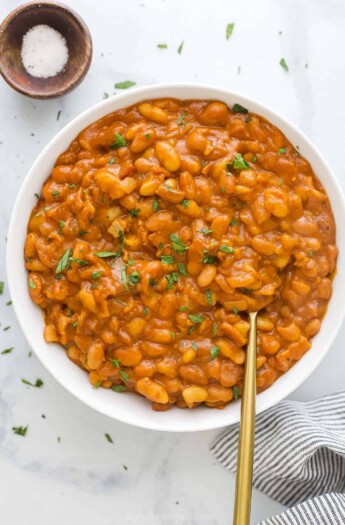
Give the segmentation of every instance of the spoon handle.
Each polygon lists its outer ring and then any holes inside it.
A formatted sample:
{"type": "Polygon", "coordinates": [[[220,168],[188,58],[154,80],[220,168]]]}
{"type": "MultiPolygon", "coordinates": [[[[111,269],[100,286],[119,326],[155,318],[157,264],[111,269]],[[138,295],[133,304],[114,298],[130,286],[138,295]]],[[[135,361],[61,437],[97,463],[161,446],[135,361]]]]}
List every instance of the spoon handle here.
{"type": "Polygon", "coordinates": [[[256,325],[257,312],[249,313],[250,325],[249,339],[247,348],[242,396],[241,401],[241,416],[237,464],[236,487],[233,525],[249,525],[250,521],[251,500],[254,448],[255,426],[255,409],[256,387],[256,370],[257,340],[256,325]]]}

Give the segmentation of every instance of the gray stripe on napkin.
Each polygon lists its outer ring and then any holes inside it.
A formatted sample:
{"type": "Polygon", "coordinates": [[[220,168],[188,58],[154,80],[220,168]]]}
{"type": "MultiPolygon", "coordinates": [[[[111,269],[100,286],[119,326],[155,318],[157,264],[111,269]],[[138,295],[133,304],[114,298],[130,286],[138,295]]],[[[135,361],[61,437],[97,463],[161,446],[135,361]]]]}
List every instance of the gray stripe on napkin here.
{"type": "MultiPolygon", "coordinates": [[[[253,484],[256,488],[285,505],[290,506],[315,496],[332,492],[337,493],[345,493],[345,391],[325,396],[318,400],[304,403],[293,401],[285,401],[257,416],[253,484]]],[[[239,424],[229,428],[214,441],[210,449],[219,461],[232,472],[236,472],[237,451],[239,424]]],[[[292,520],[266,523],[296,523],[292,520]]],[[[344,506],[344,500],[340,505],[340,511],[344,506]]],[[[312,515],[315,511],[312,507],[310,511],[312,515]]],[[[296,524],[304,524],[300,519],[296,524]]],[[[316,521],[315,524],[328,522],[316,521]]],[[[326,498],[334,498],[331,494],[326,498]]],[[[344,516],[341,523],[345,524],[344,516]]],[[[305,521],[310,525],[311,521],[305,521]]]]}

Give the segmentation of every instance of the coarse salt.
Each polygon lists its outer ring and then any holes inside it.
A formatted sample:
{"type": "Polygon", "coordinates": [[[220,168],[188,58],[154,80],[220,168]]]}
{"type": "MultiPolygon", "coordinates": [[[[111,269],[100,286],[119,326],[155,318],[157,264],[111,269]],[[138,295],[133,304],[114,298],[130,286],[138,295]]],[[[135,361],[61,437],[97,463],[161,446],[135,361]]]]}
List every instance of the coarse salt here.
{"type": "Polygon", "coordinates": [[[38,78],[47,78],[55,76],[63,70],[68,60],[68,49],[66,39],[56,30],[46,25],[37,25],[28,30],[23,39],[21,51],[22,62],[27,72],[31,75],[38,78]]]}

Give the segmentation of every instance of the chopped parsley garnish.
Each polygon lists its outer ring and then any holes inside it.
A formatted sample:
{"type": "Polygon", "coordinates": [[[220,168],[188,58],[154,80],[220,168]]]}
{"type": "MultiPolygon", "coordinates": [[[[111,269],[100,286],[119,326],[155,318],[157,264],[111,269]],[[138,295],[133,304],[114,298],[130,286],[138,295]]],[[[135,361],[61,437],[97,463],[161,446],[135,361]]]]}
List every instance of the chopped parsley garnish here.
{"type": "Polygon", "coordinates": [[[216,338],[218,326],[217,324],[214,324],[212,328],[212,335],[213,339],[216,338]]]}
{"type": "Polygon", "coordinates": [[[219,354],[220,352],[220,347],[218,346],[212,346],[210,349],[210,354],[211,360],[215,359],[219,354]]]}
{"type": "MultiPolygon", "coordinates": [[[[235,103],[232,108],[232,111],[236,113],[248,114],[248,109],[241,105],[242,104],[235,103]]],[[[247,119],[246,120],[247,122],[247,119]]]]}
{"type": "Polygon", "coordinates": [[[29,279],[29,287],[33,289],[36,289],[37,287],[34,281],[32,280],[34,279],[29,279]]]}
{"type": "Polygon", "coordinates": [[[217,258],[215,255],[211,254],[206,250],[205,249],[204,254],[202,260],[203,264],[214,264],[217,262],[217,258]]]}
{"type": "Polygon", "coordinates": [[[237,400],[239,396],[240,390],[240,389],[236,384],[233,388],[233,395],[235,400],[237,400]]]}
{"type": "Polygon", "coordinates": [[[65,226],[65,222],[61,220],[60,222],[59,220],[59,227],[61,231],[64,227],[65,226]]]}
{"type": "Polygon", "coordinates": [[[211,290],[207,290],[205,294],[206,296],[207,303],[210,305],[212,305],[212,292],[211,290]]]}
{"type": "Polygon", "coordinates": [[[279,150],[278,148],[278,153],[281,154],[285,154],[287,150],[287,148],[280,148],[279,150]]]}
{"type": "Polygon", "coordinates": [[[108,162],[109,165],[113,165],[115,163],[115,159],[112,157],[111,156],[108,162]]]}
{"type": "Polygon", "coordinates": [[[11,300],[7,302],[6,301],[6,306],[9,306],[13,304],[11,300]]]}
{"type": "Polygon", "coordinates": [[[229,23],[226,28],[226,40],[229,40],[233,32],[235,24],[233,23],[229,23]]]}
{"type": "Polygon", "coordinates": [[[191,345],[194,351],[197,351],[198,349],[198,347],[197,343],[193,342],[192,341],[192,345],[191,345]]]}
{"type": "Polygon", "coordinates": [[[42,387],[44,383],[43,382],[41,379],[37,379],[35,383],[34,384],[27,380],[22,378],[22,380],[21,380],[23,384],[33,387],[38,388],[42,387]]]}
{"type": "Polygon", "coordinates": [[[282,58],[279,63],[281,67],[286,71],[284,72],[288,72],[289,70],[289,69],[286,62],[284,58],[282,58]]]}
{"type": "Polygon", "coordinates": [[[105,433],[105,437],[109,443],[113,444],[114,443],[112,438],[109,433],[105,433]]]}
{"type": "Polygon", "coordinates": [[[28,427],[28,426],[25,427],[21,426],[19,427],[12,427],[12,430],[14,434],[19,435],[25,437],[27,433],[28,427]]]}
{"type": "Polygon", "coordinates": [[[119,360],[115,359],[111,359],[111,364],[117,368],[120,368],[121,365],[119,360]]]}
{"type": "Polygon", "coordinates": [[[93,387],[95,389],[97,389],[101,386],[102,382],[101,380],[97,382],[96,383],[93,387]]]}
{"type": "Polygon", "coordinates": [[[95,255],[100,258],[115,257],[119,256],[118,255],[118,252],[110,252],[104,251],[106,252],[94,252],[94,256],[95,255]]]}
{"type": "Polygon", "coordinates": [[[153,208],[154,212],[158,212],[157,211],[159,207],[159,202],[157,198],[154,198],[153,204],[153,208]]]}
{"type": "Polygon", "coordinates": [[[253,155],[252,162],[255,163],[256,163],[257,159],[257,156],[255,155],[253,155]]]}
{"type": "Polygon", "coordinates": [[[184,43],[184,42],[183,40],[177,50],[178,54],[181,54],[183,49],[184,43]]]}
{"type": "Polygon", "coordinates": [[[186,210],[189,207],[190,201],[186,199],[185,199],[180,203],[186,210]]]}
{"type": "Polygon", "coordinates": [[[53,192],[52,195],[55,199],[56,198],[60,195],[60,192],[56,190],[56,191],[53,192]]]}
{"type": "Polygon", "coordinates": [[[115,89],[127,89],[136,85],[136,82],[130,81],[131,80],[126,80],[126,81],[115,83],[115,86],[114,84],[115,89]]]}
{"type": "Polygon", "coordinates": [[[233,311],[235,315],[238,315],[239,311],[240,310],[236,307],[233,307],[233,311]]]}
{"type": "Polygon", "coordinates": [[[175,234],[170,234],[170,239],[172,242],[172,247],[177,253],[181,254],[188,250],[188,247],[186,247],[182,240],[175,234]]]}
{"type": "Polygon", "coordinates": [[[183,111],[179,117],[176,122],[179,126],[184,125],[184,120],[187,115],[187,112],[183,111]]]}
{"type": "Polygon", "coordinates": [[[188,332],[187,332],[189,336],[197,327],[197,325],[193,325],[188,328],[188,332]]]}
{"type": "Polygon", "coordinates": [[[164,44],[157,44],[157,47],[161,49],[167,49],[168,47],[168,45],[163,43],[164,44]]]}
{"type": "Polygon", "coordinates": [[[252,121],[253,120],[252,117],[248,117],[245,119],[245,123],[248,123],[252,121]]]}
{"type": "Polygon", "coordinates": [[[233,248],[226,245],[222,245],[219,249],[220,252],[232,254],[234,253],[234,249],[233,248]]]}
{"type": "Polygon", "coordinates": [[[102,272],[100,271],[93,271],[91,275],[91,279],[94,280],[95,280],[101,277],[102,276],[102,272]]]}
{"type": "Polygon", "coordinates": [[[74,189],[75,188],[75,184],[74,183],[70,183],[68,184],[69,188],[74,189]]]}
{"type": "Polygon", "coordinates": [[[173,256],[167,255],[163,255],[162,257],[161,255],[161,260],[162,264],[174,264],[175,259],[174,258],[173,256]]]}
{"type": "Polygon", "coordinates": [[[231,227],[232,226],[236,226],[237,224],[237,220],[234,218],[232,218],[230,222],[231,227]]]}
{"type": "Polygon", "coordinates": [[[124,392],[125,390],[125,386],[123,385],[114,385],[110,388],[114,391],[117,392],[124,392]]]}
{"type": "Polygon", "coordinates": [[[124,234],[122,230],[120,230],[118,234],[119,239],[121,243],[120,247],[119,248],[116,252],[106,252],[108,251],[100,252],[94,252],[94,256],[95,255],[101,258],[114,257],[115,259],[119,258],[122,254],[122,252],[124,245],[124,234]]]}
{"type": "Polygon", "coordinates": [[[212,232],[215,230],[211,229],[204,228],[200,230],[196,230],[201,233],[205,236],[209,235],[210,233],[214,233],[212,232]]]}
{"type": "Polygon", "coordinates": [[[70,258],[72,251],[70,248],[68,248],[60,259],[57,265],[56,272],[56,274],[59,274],[70,266],[70,258]]]}
{"type": "Polygon", "coordinates": [[[237,153],[233,162],[233,168],[236,169],[243,170],[241,169],[246,170],[250,169],[250,166],[248,162],[244,160],[241,154],[239,153],[237,153]]]}
{"type": "Polygon", "coordinates": [[[130,216],[133,218],[137,217],[140,211],[140,209],[138,208],[134,208],[136,209],[132,209],[130,212],[130,216]]]}
{"type": "Polygon", "coordinates": [[[179,276],[178,272],[172,272],[171,274],[165,275],[165,277],[167,281],[168,284],[167,289],[170,290],[173,288],[174,284],[178,282],[179,276]]]}
{"type": "Polygon", "coordinates": [[[70,257],[69,260],[78,264],[81,266],[84,266],[89,265],[89,262],[78,258],[70,257]]]}
{"type": "Polygon", "coordinates": [[[127,143],[125,138],[120,135],[117,133],[115,133],[114,141],[110,146],[110,148],[114,149],[118,149],[126,146],[127,143]]]}
{"type": "Polygon", "coordinates": [[[191,321],[196,324],[202,323],[204,320],[205,319],[204,316],[200,315],[189,314],[188,316],[191,321]]]}
{"type": "Polygon", "coordinates": [[[185,267],[184,263],[180,262],[178,264],[178,269],[181,275],[183,276],[187,276],[187,271],[185,267]]]}
{"type": "Polygon", "coordinates": [[[120,304],[125,307],[128,307],[129,306],[127,302],[126,304],[126,302],[121,300],[122,299],[116,298],[115,300],[120,304]]]}
{"type": "Polygon", "coordinates": [[[151,135],[152,134],[149,133],[145,134],[145,136],[146,140],[150,140],[151,136],[151,135]]]}
{"type": "Polygon", "coordinates": [[[9,347],[11,348],[4,349],[1,353],[1,355],[3,355],[11,353],[14,349],[14,347],[9,347]]]}
{"type": "Polygon", "coordinates": [[[121,280],[123,285],[126,291],[127,289],[128,293],[130,290],[128,286],[127,281],[126,267],[127,266],[123,265],[121,267],[121,280]]]}
{"type": "Polygon", "coordinates": [[[181,312],[185,312],[189,310],[190,309],[186,306],[182,306],[184,307],[180,307],[179,310],[181,312]]]}
{"type": "Polygon", "coordinates": [[[120,373],[121,376],[124,381],[128,381],[129,380],[129,376],[128,375],[125,371],[121,370],[120,373]]]}
{"type": "Polygon", "coordinates": [[[149,312],[149,310],[147,306],[144,306],[144,317],[148,317],[147,316],[149,312]]]}
{"type": "Polygon", "coordinates": [[[134,271],[128,278],[130,285],[134,286],[141,281],[141,278],[138,272],[136,271],[134,271]]]}
{"type": "Polygon", "coordinates": [[[309,255],[312,259],[314,256],[314,251],[313,250],[309,250],[309,255]]]}

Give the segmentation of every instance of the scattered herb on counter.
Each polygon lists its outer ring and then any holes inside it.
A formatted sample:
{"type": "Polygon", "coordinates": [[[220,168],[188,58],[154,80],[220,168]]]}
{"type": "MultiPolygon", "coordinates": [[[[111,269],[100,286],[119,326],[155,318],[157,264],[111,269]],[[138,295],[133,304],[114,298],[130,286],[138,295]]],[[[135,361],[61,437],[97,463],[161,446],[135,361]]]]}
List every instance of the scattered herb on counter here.
{"type": "Polygon", "coordinates": [[[33,195],[38,199],[39,199],[39,195],[36,193],[33,195]]]}
{"type": "Polygon", "coordinates": [[[1,281],[0,282],[0,295],[2,295],[4,290],[4,287],[5,283],[1,281]]]}
{"type": "Polygon", "coordinates": [[[289,69],[286,62],[284,58],[281,58],[280,63],[279,61],[280,66],[284,69],[285,72],[288,72],[289,70],[289,69]]]}
{"type": "Polygon", "coordinates": [[[12,327],[9,326],[7,326],[3,328],[3,331],[7,331],[12,327]]]}
{"type": "Polygon", "coordinates": [[[226,28],[226,40],[229,40],[233,33],[234,28],[235,24],[233,23],[229,23],[226,28]]]}
{"type": "Polygon", "coordinates": [[[104,92],[103,95],[103,99],[108,99],[110,96],[110,94],[106,92],[104,92]]]}
{"type": "Polygon", "coordinates": [[[12,427],[12,430],[14,434],[19,435],[25,437],[27,433],[28,429],[28,425],[25,427],[22,426],[18,427],[12,427]]]}
{"type": "Polygon", "coordinates": [[[130,81],[131,80],[126,80],[126,81],[115,83],[115,86],[114,84],[115,89],[127,89],[136,85],[136,82],[130,81]]]}
{"type": "Polygon", "coordinates": [[[59,121],[62,111],[60,109],[57,113],[57,115],[56,120],[59,121]]]}
{"type": "Polygon", "coordinates": [[[42,413],[41,418],[46,419],[46,417],[44,413],[43,415],[42,413]]]}
{"type": "Polygon", "coordinates": [[[57,438],[57,442],[60,443],[61,443],[61,438],[59,435],[57,438]]]}
{"type": "Polygon", "coordinates": [[[42,380],[38,378],[34,384],[27,380],[23,378],[22,377],[21,382],[26,385],[37,388],[41,388],[44,384],[42,380]]]}
{"type": "Polygon", "coordinates": [[[112,438],[109,433],[105,433],[105,437],[109,443],[113,444],[114,443],[112,438]]]}
{"type": "Polygon", "coordinates": [[[218,346],[212,346],[210,349],[210,354],[211,360],[215,359],[219,354],[220,352],[220,347],[218,346]]]}
{"type": "Polygon", "coordinates": [[[167,49],[168,47],[168,45],[163,43],[164,44],[157,44],[157,47],[161,49],[167,49]]]}
{"type": "Polygon", "coordinates": [[[125,465],[123,465],[124,470],[127,471],[128,469],[129,468],[125,465]]]}
{"type": "Polygon", "coordinates": [[[110,148],[114,149],[118,149],[126,146],[127,142],[126,139],[117,133],[115,133],[114,141],[110,146],[110,148]]]}
{"type": "Polygon", "coordinates": [[[213,295],[212,297],[212,292],[211,290],[207,290],[205,294],[206,296],[207,303],[211,306],[212,306],[212,301],[213,295]]]}
{"type": "Polygon", "coordinates": [[[9,347],[11,348],[4,349],[1,353],[1,355],[3,355],[11,353],[14,349],[14,347],[9,347]]]}
{"type": "Polygon", "coordinates": [[[235,400],[237,400],[239,396],[240,390],[240,388],[239,387],[235,385],[233,388],[233,395],[235,400]]]}
{"type": "Polygon", "coordinates": [[[184,43],[184,42],[183,40],[177,50],[178,54],[181,54],[183,49],[184,43]]]}
{"type": "Polygon", "coordinates": [[[232,108],[232,111],[236,113],[248,114],[248,109],[241,105],[242,104],[236,103],[235,103],[232,108]]]}

